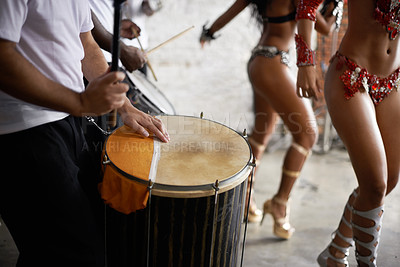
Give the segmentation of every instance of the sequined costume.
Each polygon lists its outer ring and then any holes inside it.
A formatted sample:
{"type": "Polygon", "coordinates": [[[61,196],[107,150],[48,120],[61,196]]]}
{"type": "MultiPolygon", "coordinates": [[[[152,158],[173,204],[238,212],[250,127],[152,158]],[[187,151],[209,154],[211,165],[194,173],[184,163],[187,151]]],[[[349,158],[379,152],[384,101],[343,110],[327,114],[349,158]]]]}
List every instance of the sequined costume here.
{"type": "MultiPolygon", "coordinates": [[[[400,68],[395,69],[388,77],[382,78],[368,72],[369,71],[338,52],[332,57],[331,61],[336,57],[338,61],[336,68],[341,69],[344,64],[348,68],[340,77],[344,85],[345,93],[345,97],[348,99],[354,96],[358,91],[363,92],[368,92],[375,105],[378,104],[394,90],[398,91],[400,84],[400,68]]],[[[400,0],[377,0],[374,12],[374,19],[385,27],[386,31],[389,33],[389,37],[392,41],[396,38],[400,30],[400,0]]],[[[296,19],[307,19],[315,21],[315,14],[317,6],[322,1],[314,0],[301,0],[297,9],[296,19]]]]}
{"type": "Polygon", "coordinates": [[[316,14],[318,6],[322,3],[322,0],[300,0],[299,4],[298,4],[296,16],[296,20],[305,19],[307,19],[311,20],[315,22],[316,20],[316,14]]]}
{"type": "MultiPolygon", "coordinates": [[[[345,97],[348,99],[352,97],[357,91],[364,92],[364,91],[368,92],[375,105],[378,104],[394,90],[398,91],[400,84],[400,68],[398,68],[391,73],[388,77],[382,78],[369,73],[365,68],[363,68],[345,56],[337,52],[334,57],[338,58],[337,69],[341,69],[344,63],[348,68],[340,77],[344,84],[345,92],[345,97]]],[[[386,30],[389,34],[389,39],[394,40],[397,36],[400,29],[400,0],[377,0],[374,12],[374,19],[385,27],[386,30]]]]}
{"type": "MultiPolygon", "coordinates": [[[[287,65],[285,66],[289,66],[289,55],[288,51],[279,50],[277,47],[273,46],[257,45],[252,51],[251,57],[249,61],[250,62],[257,56],[263,56],[268,58],[272,58],[276,56],[280,55],[281,59],[281,63],[287,65]]],[[[296,15],[296,11],[284,16],[275,17],[271,17],[263,16],[263,22],[270,23],[279,24],[287,22],[294,20],[296,15]]]]}
{"type": "Polygon", "coordinates": [[[386,30],[389,34],[389,37],[392,41],[396,38],[400,30],[400,0],[376,0],[376,7],[374,11],[374,18],[386,28],[386,30]]]}
{"type": "Polygon", "coordinates": [[[288,51],[283,51],[274,46],[267,46],[257,45],[252,51],[251,57],[249,61],[250,62],[257,56],[263,56],[268,58],[272,58],[276,56],[280,55],[281,59],[281,63],[287,65],[285,66],[289,66],[289,55],[288,51]]]}
{"type": "Polygon", "coordinates": [[[353,61],[338,52],[334,56],[331,61],[335,58],[339,59],[336,66],[337,69],[341,69],[345,64],[348,68],[340,77],[344,85],[345,92],[345,96],[348,100],[355,95],[358,91],[363,92],[368,92],[375,105],[379,104],[394,88],[397,92],[400,85],[400,68],[398,68],[387,77],[383,78],[377,76],[369,73],[365,68],[363,68],[353,61]]]}
{"type": "MultiPolygon", "coordinates": [[[[297,57],[297,63],[296,63],[298,67],[307,66],[311,66],[315,65],[315,51],[311,50],[301,35],[295,34],[295,38],[297,57]]],[[[295,20],[307,19],[316,22],[316,14],[318,6],[322,3],[322,0],[300,0],[300,1],[297,7],[295,20]]]]}

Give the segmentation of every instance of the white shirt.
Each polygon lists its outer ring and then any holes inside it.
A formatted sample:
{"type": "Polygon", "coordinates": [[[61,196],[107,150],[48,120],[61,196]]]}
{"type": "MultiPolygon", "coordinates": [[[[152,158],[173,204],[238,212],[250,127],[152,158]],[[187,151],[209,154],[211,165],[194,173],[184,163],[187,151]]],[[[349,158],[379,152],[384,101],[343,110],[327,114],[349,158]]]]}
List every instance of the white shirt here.
{"type": "MultiPolygon", "coordinates": [[[[145,50],[148,48],[148,40],[149,38],[146,29],[146,24],[147,16],[142,10],[142,6],[143,0],[127,0],[124,5],[123,14],[124,18],[130,19],[132,21],[141,29],[140,36],[139,38],[142,45],[145,50]]],[[[140,46],[136,38],[131,40],[129,39],[123,38],[124,43],[128,45],[134,46],[140,48],[140,46]]]]}
{"type": "MultiPolygon", "coordinates": [[[[87,32],[93,28],[88,1],[86,0],[0,0],[0,38],[8,40],[16,43],[17,50],[43,74],[50,79],[78,92],[82,92],[84,88],[81,61],[84,57],[84,50],[80,38],[80,33],[87,32]]],[[[0,91],[0,134],[12,133],[64,118],[67,114],[24,102],[0,91]]]]}
{"type": "MultiPolygon", "coordinates": [[[[141,10],[142,0],[129,0],[124,3],[121,13],[122,17],[128,19],[132,21],[141,28],[140,39],[143,49],[148,49],[148,38],[147,34],[145,30],[145,22],[146,16],[141,10]]],[[[114,0],[89,0],[90,6],[92,10],[102,25],[109,33],[113,34],[114,28],[114,0]]],[[[130,39],[122,38],[122,41],[127,45],[136,47],[141,48],[136,38],[131,40],[130,39]]],[[[112,55],[108,51],[102,50],[105,57],[108,62],[112,62],[112,55]]],[[[122,64],[119,60],[119,65],[122,66],[122,64]]]]}
{"type": "MultiPolygon", "coordinates": [[[[114,0],[89,0],[90,6],[90,7],[102,25],[109,33],[113,34],[114,28],[113,30],[114,24],[114,0]]],[[[112,60],[112,54],[107,51],[102,49],[105,58],[106,58],[107,62],[111,62],[112,60]]],[[[119,60],[119,65],[122,66],[121,62],[119,60]]]]}

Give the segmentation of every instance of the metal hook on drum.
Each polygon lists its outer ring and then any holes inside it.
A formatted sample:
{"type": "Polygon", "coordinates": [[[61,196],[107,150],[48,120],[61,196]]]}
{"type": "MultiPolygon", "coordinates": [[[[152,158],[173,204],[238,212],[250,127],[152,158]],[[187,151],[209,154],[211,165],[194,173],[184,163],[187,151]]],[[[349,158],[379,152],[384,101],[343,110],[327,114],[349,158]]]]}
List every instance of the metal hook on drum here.
{"type": "Polygon", "coordinates": [[[214,207],[214,214],[212,224],[212,231],[211,242],[210,257],[209,266],[212,266],[213,254],[215,237],[214,236],[215,226],[216,218],[218,214],[217,206],[218,202],[219,180],[216,180],[215,184],[212,185],[213,189],[215,190],[214,207]]]}
{"type": "Polygon", "coordinates": [[[146,266],[149,267],[149,263],[150,247],[150,234],[151,212],[151,202],[152,190],[154,183],[152,180],[149,180],[148,186],[147,189],[149,190],[148,205],[148,216],[147,235],[147,249],[146,262],[146,266]]]}

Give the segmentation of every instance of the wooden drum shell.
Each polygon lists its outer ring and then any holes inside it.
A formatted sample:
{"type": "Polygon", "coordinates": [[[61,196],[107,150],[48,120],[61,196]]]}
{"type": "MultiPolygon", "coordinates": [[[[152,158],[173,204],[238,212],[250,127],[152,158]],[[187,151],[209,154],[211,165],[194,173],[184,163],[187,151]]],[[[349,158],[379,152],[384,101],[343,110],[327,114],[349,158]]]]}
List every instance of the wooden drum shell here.
{"type": "MultiPolygon", "coordinates": [[[[243,217],[247,180],[238,186],[219,195],[217,204],[218,214],[215,223],[215,228],[213,234],[214,196],[195,198],[172,198],[155,196],[151,196],[151,208],[150,245],[149,266],[180,266],[184,267],[195,266],[209,266],[211,251],[213,249],[211,266],[238,266],[238,257],[241,246],[241,229],[243,217]],[[212,243],[212,235],[214,235],[214,242],[212,243]]],[[[108,207],[107,212],[107,229],[108,257],[109,267],[146,266],[147,254],[147,233],[148,209],[138,211],[129,215],[122,214],[108,207]]]]}

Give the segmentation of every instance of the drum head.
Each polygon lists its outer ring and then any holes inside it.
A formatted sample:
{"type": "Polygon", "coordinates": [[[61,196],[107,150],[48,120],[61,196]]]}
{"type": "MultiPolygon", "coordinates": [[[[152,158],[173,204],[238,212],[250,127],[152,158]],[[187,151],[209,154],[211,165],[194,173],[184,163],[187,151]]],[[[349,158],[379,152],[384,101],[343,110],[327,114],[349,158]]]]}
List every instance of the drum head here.
{"type": "Polygon", "coordinates": [[[143,138],[131,133],[128,128],[122,127],[110,136],[106,144],[106,154],[115,167],[129,179],[139,179],[147,182],[149,178],[155,182],[153,193],[160,196],[193,197],[214,194],[213,186],[218,179],[220,191],[226,191],[244,181],[250,173],[251,169],[250,164],[252,157],[251,149],[246,139],[235,131],[219,123],[194,117],[180,116],[160,116],[167,129],[171,139],[170,143],[165,143],[147,138],[143,138]]]}
{"type": "MultiPolygon", "coordinates": [[[[144,74],[139,71],[135,71],[133,72],[126,72],[127,77],[134,86],[141,93],[140,97],[143,99],[140,99],[142,105],[146,106],[146,109],[152,113],[157,115],[162,114],[175,115],[175,109],[162,92],[150,81],[147,78],[144,74]]],[[[145,112],[142,108],[138,108],[145,112]]]]}

